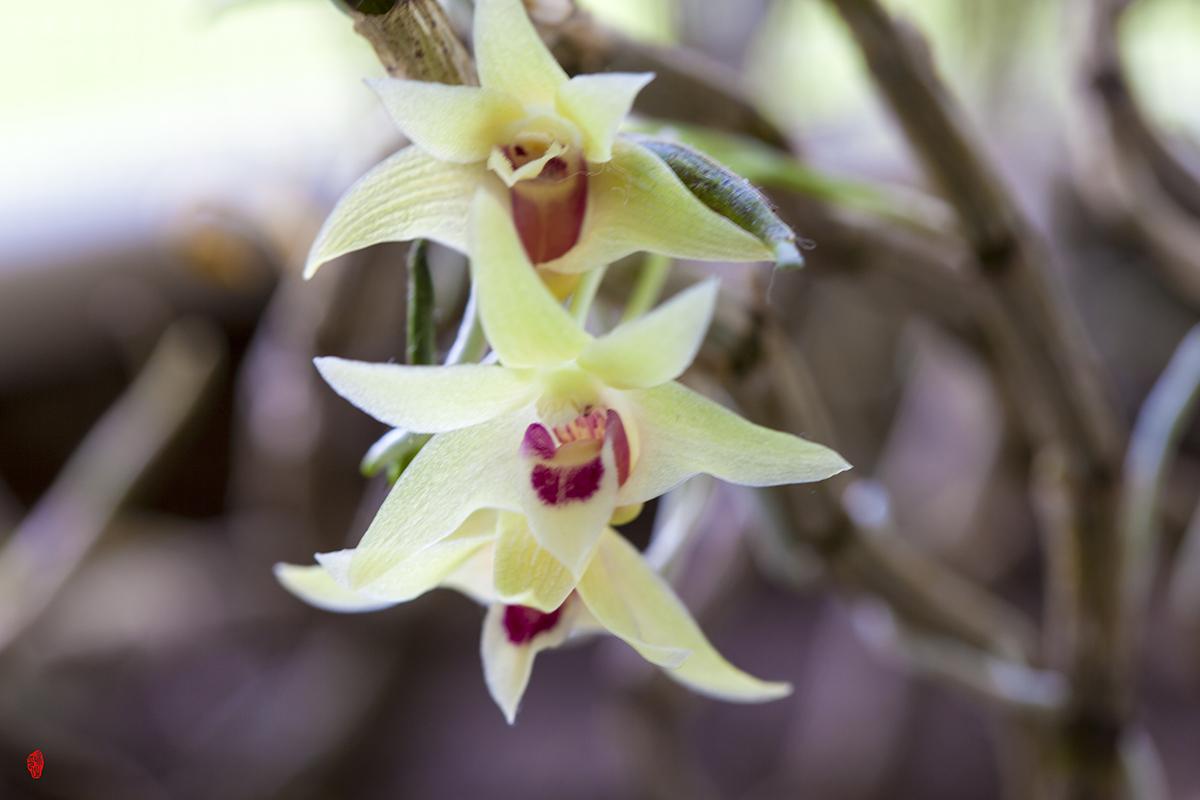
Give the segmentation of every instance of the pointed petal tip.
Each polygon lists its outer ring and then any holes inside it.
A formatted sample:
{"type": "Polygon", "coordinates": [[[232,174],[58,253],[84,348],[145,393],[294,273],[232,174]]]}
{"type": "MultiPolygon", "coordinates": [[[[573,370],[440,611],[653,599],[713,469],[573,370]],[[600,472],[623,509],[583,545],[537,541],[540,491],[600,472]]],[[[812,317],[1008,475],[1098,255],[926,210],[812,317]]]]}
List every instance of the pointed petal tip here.
{"type": "Polygon", "coordinates": [[[668,676],[673,677],[694,692],[720,701],[747,704],[755,704],[771,702],[790,696],[793,692],[792,683],[760,680],[748,674],[742,673],[735,687],[725,687],[709,686],[702,680],[697,680],[693,677],[675,676],[668,670],[668,676]]]}
{"type": "Polygon", "coordinates": [[[518,709],[516,705],[509,707],[501,706],[501,711],[507,724],[511,727],[515,726],[516,718],[518,709]]]}
{"type": "Polygon", "coordinates": [[[833,449],[818,444],[812,443],[821,450],[811,457],[811,464],[812,476],[806,482],[816,482],[828,479],[853,469],[853,465],[848,462],[845,458],[833,449]]]}
{"type": "Polygon", "coordinates": [[[720,278],[716,275],[705,279],[686,291],[691,291],[704,296],[706,299],[710,299],[714,307],[719,294],[720,284],[720,278]]]}
{"type": "Polygon", "coordinates": [[[793,692],[793,686],[787,682],[777,682],[759,681],[757,691],[748,691],[743,695],[735,697],[724,697],[723,699],[735,702],[752,703],[763,703],[775,701],[790,696],[793,692]]]}
{"type": "Polygon", "coordinates": [[[844,457],[834,451],[830,450],[830,477],[834,476],[853,469],[853,465],[847,461],[844,457]]]}
{"type": "Polygon", "coordinates": [[[327,261],[320,253],[319,249],[322,242],[323,233],[318,235],[306,259],[302,274],[305,281],[310,280],[327,261]]]}
{"type": "Polygon", "coordinates": [[[323,380],[340,395],[336,382],[336,374],[339,364],[347,360],[334,356],[321,356],[313,358],[313,364],[318,373],[323,380]]]}

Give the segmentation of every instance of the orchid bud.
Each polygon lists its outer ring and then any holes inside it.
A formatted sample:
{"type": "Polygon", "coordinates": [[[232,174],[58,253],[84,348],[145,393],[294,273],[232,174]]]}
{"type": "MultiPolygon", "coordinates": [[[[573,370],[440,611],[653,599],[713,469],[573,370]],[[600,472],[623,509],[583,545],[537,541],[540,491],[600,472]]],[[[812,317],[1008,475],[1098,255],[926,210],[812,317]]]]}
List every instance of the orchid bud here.
{"type": "Polygon", "coordinates": [[[638,142],[662,159],[696,197],[712,210],[732,221],[764,242],[774,254],[777,267],[783,269],[795,269],[803,266],[804,260],[798,249],[795,232],[779,218],[766,196],[746,180],[695,149],[676,142],[639,137],[638,142]]]}

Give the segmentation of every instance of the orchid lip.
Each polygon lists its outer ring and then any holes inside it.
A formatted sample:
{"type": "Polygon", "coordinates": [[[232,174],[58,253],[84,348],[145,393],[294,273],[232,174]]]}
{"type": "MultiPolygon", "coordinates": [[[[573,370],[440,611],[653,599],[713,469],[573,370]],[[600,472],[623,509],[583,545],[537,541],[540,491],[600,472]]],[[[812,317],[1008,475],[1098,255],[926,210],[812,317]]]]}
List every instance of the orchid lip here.
{"type": "Polygon", "coordinates": [[[579,149],[564,149],[559,142],[526,135],[502,151],[514,170],[520,170],[523,166],[544,161],[537,175],[515,182],[509,189],[513,220],[522,244],[531,262],[536,265],[558,259],[571,250],[580,239],[588,206],[588,177],[586,164],[579,149]]]}
{"type": "Polygon", "coordinates": [[[607,444],[611,446],[619,485],[623,485],[628,478],[630,469],[630,450],[628,437],[619,413],[610,409],[589,408],[567,423],[551,429],[540,423],[532,423],[527,428],[522,441],[521,454],[536,461],[530,471],[530,484],[540,501],[547,506],[557,506],[575,502],[586,502],[601,488],[606,468],[602,452],[607,444]]]}
{"type": "Polygon", "coordinates": [[[554,629],[560,621],[564,606],[547,613],[530,607],[518,605],[508,605],[504,607],[503,626],[510,643],[518,646],[527,644],[541,634],[554,629]]]}

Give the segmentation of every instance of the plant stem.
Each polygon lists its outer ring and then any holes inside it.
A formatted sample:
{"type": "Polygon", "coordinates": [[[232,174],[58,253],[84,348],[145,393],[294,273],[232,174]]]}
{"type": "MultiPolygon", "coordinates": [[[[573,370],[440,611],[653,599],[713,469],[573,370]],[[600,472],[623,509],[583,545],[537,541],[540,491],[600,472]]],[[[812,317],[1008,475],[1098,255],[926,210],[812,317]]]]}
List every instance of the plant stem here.
{"type": "Polygon", "coordinates": [[[407,271],[406,360],[409,365],[429,365],[434,363],[436,355],[435,300],[433,283],[428,262],[428,242],[419,239],[411,243],[407,265],[407,271]]]}
{"type": "Polygon", "coordinates": [[[4,649],[42,612],[104,532],[107,526],[194,414],[224,361],[223,344],[218,334],[205,323],[183,321],[169,327],[137,378],[87,435],[54,482],[22,522],[0,552],[0,650],[4,649]]]}
{"type": "Polygon", "coordinates": [[[1057,733],[1066,756],[1063,790],[1068,797],[1114,798],[1122,786],[1120,744],[1127,713],[1118,656],[1121,616],[1117,585],[1123,556],[1115,524],[1116,480],[1124,435],[1073,308],[1044,249],[972,135],[964,117],[937,74],[928,47],[911,28],[901,25],[875,0],[830,0],[850,29],[875,80],[929,176],[945,192],[974,255],[977,269],[995,296],[997,308],[988,331],[1001,357],[1007,380],[1029,392],[1039,443],[1060,450],[1064,530],[1047,532],[1047,544],[1064,550],[1050,559],[1048,592],[1069,598],[1061,606],[1067,613],[1051,620],[1053,633],[1064,643],[1063,668],[1071,682],[1072,701],[1057,733]]]}
{"type": "Polygon", "coordinates": [[[569,309],[572,316],[580,325],[584,325],[601,284],[609,267],[603,266],[594,269],[586,273],[573,293],[569,305],[569,309]]]}
{"type": "MultiPolygon", "coordinates": [[[[355,10],[344,3],[338,4],[354,21],[355,30],[368,40],[390,76],[430,82],[473,85],[478,82],[471,56],[455,33],[445,12],[436,0],[397,0],[386,13],[367,13],[355,10]]],[[[368,11],[379,11],[383,8],[373,8],[368,11]]]]}
{"type": "Polygon", "coordinates": [[[668,277],[673,260],[666,255],[648,253],[638,268],[638,274],[620,322],[626,322],[637,318],[648,312],[656,304],[668,277]]]}
{"type": "Polygon", "coordinates": [[[1002,711],[1015,712],[1040,718],[1050,717],[1060,712],[1067,701],[1067,681],[1056,672],[1035,669],[1017,661],[1009,660],[953,640],[916,632],[901,622],[883,605],[863,604],[855,610],[854,623],[860,637],[881,654],[899,656],[907,666],[921,673],[960,687],[999,706],[1002,711]]]}

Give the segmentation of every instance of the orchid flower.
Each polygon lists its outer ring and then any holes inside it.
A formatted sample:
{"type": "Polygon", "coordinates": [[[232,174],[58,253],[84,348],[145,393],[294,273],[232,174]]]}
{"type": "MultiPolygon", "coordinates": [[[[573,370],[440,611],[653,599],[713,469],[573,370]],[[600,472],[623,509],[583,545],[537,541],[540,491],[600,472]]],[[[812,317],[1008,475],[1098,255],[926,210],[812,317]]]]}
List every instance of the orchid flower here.
{"type": "Polygon", "coordinates": [[[306,268],[306,276],[334,257],[380,242],[426,238],[467,253],[468,218],[475,194],[484,188],[501,189],[530,260],[545,272],[574,275],[644,250],[681,258],[735,261],[770,260],[772,251],[759,239],[699,201],[661,159],[645,147],[616,135],[638,92],[654,77],[650,74],[606,73],[568,78],[539,38],[520,0],[478,0],[475,13],[474,46],[481,86],[456,86],[389,78],[369,82],[412,145],[383,161],[351,187],[336,206],[313,245],[306,268]]]}
{"type": "MultiPolygon", "coordinates": [[[[701,472],[741,485],[761,486],[822,480],[849,467],[839,455],[821,445],[755,425],[674,381],[694,359],[714,311],[718,283],[713,279],[685,291],[651,313],[593,339],[554,298],[532,268],[500,197],[484,190],[472,203],[473,241],[486,241],[471,262],[482,324],[500,364],[409,366],[320,358],[315,365],[336,392],[383,423],[413,432],[435,434],[394,486],[362,540],[347,570],[349,586],[387,598],[389,584],[406,574],[406,562],[448,535],[474,511],[484,507],[519,512],[529,519],[536,540],[575,577],[582,576],[603,529],[620,509],[636,508],[701,472]]],[[[572,587],[563,585],[560,594],[534,605],[543,612],[555,610],[572,587]]]]}
{"type": "Polygon", "coordinates": [[[386,597],[347,587],[353,550],[324,555],[320,566],[277,565],[276,576],[289,591],[314,606],[337,612],[372,611],[412,599],[436,587],[454,588],[488,606],[482,633],[481,650],[487,687],[511,725],[530,677],[535,656],[542,650],[559,646],[571,637],[606,632],[620,638],[673,679],[700,693],[730,701],[757,702],[780,698],[791,691],[787,684],[760,681],[730,664],[711,645],[674,592],[629,542],[609,527],[603,530],[596,554],[578,581],[538,544],[522,516],[505,512],[482,511],[472,514],[456,532],[406,562],[403,577],[393,582],[386,597]]]}

